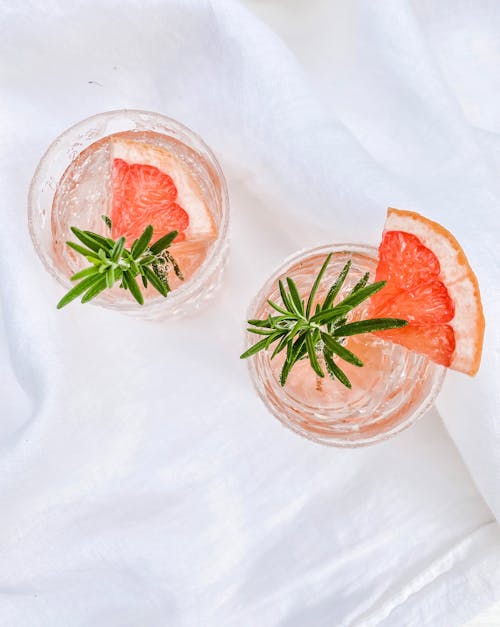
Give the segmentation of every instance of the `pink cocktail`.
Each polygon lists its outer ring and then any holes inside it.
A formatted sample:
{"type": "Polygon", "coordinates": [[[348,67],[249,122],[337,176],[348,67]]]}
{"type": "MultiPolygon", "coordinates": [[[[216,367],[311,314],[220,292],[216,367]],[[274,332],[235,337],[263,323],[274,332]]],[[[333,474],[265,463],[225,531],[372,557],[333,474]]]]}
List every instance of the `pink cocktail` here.
{"type": "Polygon", "coordinates": [[[166,299],[149,287],[144,293],[145,305],[139,309],[127,290],[121,290],[117,285],[98,296],[97,304],[147,318],[172,317],[200,307],[219,284],[227,250],[228,204],[226,185],[221,169],[209,148],[198,136],[177,122],[157,113],[124,110],[100,114],[79,123],[62,134],[50,147],[40,162],[31,185],[29,203],[29,220],[30,230],[37,252],[52,275],[67,288],[72,287],[68,277],[85,267],[86,260],[66,245],[66,241],[75,239],[70,230],[71,226],[116,238],[125,236],[129,246],[149,223],[154,226],[154,240],[170,231],[178,229],[179,235],[169,249],[182,270],[184,282],[172,275],[170,282],[172,290],[166,299]],[[111,234],[101,215],[107,215],[112,221],[111,234]]]}
{"type": "MultiPolygon", "coordinates": [[[[342,368],[352,383],[351,390],[330,377],[321,378],[315,373],[307,359],[297,362],[291,370],[284,388],[280,384],[280,373],[285,357],[284,350],[271,360],[271,351],[260,351],[249,360],[251,376],[258,393],[268,408],[283,424],[304,436],[320,443],[348,447],[369,444],[392,436],[415,422],[431,405],[442,384],[446,369],[431,362],[428,358],[384,339],[381,334],[367,333],[347,338],[345,346],[359,357],[365,364],[361,368],[342,361],[342,368]]],[[[367,271],[374,277],[377,263],[377,250],[371,247],[354,245],[335,245],[322,247],[297,254],[290,258],[271,276],[255,299],[249,311],[249,319],[263,319],[275,313],[266,300],[281,302],[277,281],[286,277],[294,278],[302,298],[307,298],[314,280],[328,253],[334,252],[315,299],[320,301],[347,261],[352,260],[351,269],[338,298],[342,299],[367,271]]],[[[368,303],[363,303],[349,315],[349,322],[367,317],[368,303]]],[[[260,338],[249,334],[248,346],[260,338]]]]}

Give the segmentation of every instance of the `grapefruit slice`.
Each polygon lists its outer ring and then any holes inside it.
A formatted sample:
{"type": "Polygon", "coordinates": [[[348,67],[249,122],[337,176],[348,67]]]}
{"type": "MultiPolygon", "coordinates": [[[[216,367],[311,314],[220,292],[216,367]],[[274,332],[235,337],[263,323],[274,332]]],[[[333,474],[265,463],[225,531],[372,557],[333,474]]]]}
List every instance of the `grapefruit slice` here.
{"type": "Polygon", "coordinates": [[[112,196],[111,217],[113,226],[112,233],[113,237],[124,235],[129,245],[140,236],[148,223],[153,226],[155,240],[173,230],[179,230],[176,242],[199,239],[204,240],[216,237],[216,230],[211,214],[204,200],[199,186],[186,166],[170,152],[162,147],[133,139],[115,138],[111,146],[111,157],[112,169],[111,176],[112,196]]]}
{"type": "Polygon", "coordinates": [[[370,303],[371,314],[376,317],[395,317],[407,319],[409,323],[407,327],[380,332],[380,336],[427,356],[435,362],[470,375],[476,374],[480,363],[485,325],[478,283],[462,249],[455,238],[444,227],[416,213],[389,208],[382,241],[379,248],[379,260],[375,280],[387,280],[386,287],[373,296],[370,303]]]}

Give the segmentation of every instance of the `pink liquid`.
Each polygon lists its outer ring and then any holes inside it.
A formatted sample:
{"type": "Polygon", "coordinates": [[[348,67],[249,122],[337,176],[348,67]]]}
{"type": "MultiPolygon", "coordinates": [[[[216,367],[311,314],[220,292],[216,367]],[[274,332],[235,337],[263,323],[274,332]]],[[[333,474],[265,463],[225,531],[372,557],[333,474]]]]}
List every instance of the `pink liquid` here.
{"type": "MultiPolygon", "coordinates": [[[[89,264],[87,260],[66,245],[66,241],[77,241],[70,230],[71,226],[109,236],[110,232],[102,220],[101,215],[111,216],[111,147],[113,139],[120,138],[150,144],[164,149],[174,156],[188,168],[193,180],[209,209],[214,204],[213,193],[214,180],[207,176],[207,168],[204,158],[189,146],[170,136],[148,131],[127,131],[107,136],[92,144],[75,156],[58,183],[53,202],[52,213],[53,255],[56,264],[68,277],[89,264]]],[[[203,263],[216,237],[210,237],[183,241],[172,245],[170,251],[178,263],[184,276],[184,282],[180,281],[172,271],[169,277],[170,288],[175,289],[192,278],[203,263]]],[[[131,299],[130,294],[117,286],[103,293],[103,298],[117,302],[131,299]]],[[[159,298],[158,292],[150,287],[144,291],[146,298],[159,298]]],[[[165,233],[154,233],[154,241],[165,233]]],[[[216,224],[218,215],[213,215],[216,224]]],[[[189,206],[184,208],[189,214],[189,206]]]]}

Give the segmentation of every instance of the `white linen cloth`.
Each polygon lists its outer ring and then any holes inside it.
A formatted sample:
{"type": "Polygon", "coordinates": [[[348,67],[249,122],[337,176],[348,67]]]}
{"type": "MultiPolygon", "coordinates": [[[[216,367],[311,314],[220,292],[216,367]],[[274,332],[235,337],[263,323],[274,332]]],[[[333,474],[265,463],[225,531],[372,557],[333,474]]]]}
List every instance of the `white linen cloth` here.
{"type": "Polygon", "coordinates": [[[498,289],[500,173],[500,18],[497,2],[436,0],[246,2],[215,0],[4,2],[1,6],[2,226],[0,233],[0,296],[3,316],[0,443],[0,625],[20,627],[228,626],[457,626],[500,596],[500,481],[498,289]],[[449,374],[436,409],[396,440],[351,452],[318,446],[280,427],[254,394],[244,364],[238,361],[247,304],[276,264],[292,251],[319,243],[353,241],[377,244],[388,205],[417,210],[446,224],[462,242],[481,282],[488,325],[483,365],[477,379],[449,374]],[[214,149],[228,178],[232,204],[232,254],[223,289],[202,314],[176,323],[151,324],[78,303],[56,312],[61,290],[43,270],[26,232],[26,198],[30,178],[43,151],[57,134],[85,116],[116,108],[141,108],[163,112],[197,130],[214,149]]]}

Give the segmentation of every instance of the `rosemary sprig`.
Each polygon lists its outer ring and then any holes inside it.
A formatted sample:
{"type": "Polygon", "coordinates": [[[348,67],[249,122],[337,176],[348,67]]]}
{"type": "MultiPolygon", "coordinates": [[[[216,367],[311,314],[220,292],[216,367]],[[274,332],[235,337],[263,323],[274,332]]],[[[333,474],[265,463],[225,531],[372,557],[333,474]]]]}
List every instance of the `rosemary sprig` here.
{"type": "MultiPolygon", "coordinates": [[[[173,231],[165,235],[152,244],[153,228],[150,224],[145,229],[141,236],[133,242],[130,250],[125,247],[125,236],[114,239],[88,231],[84,231],[72,226],[71,230],[80,243],[70,241],[66,242],[69,247],[86,258],[91,265],[71,276],[71,281],[80,281],[56,304],[59,310],[81,295],[81,302],[86,303],[106,289],[112,288],[115,283],[119,282],[121,288],[128,289],[139,305],[143,305],[144,299],[137,280],[140,275],[144,289],[150,284],[165,298],[171,290],[168,280],[169,270],[173,270],[178,279],[184,280],[180,268],[168,249],[177,235],[177,231],[173,231]]],[[[112,223],[108,216],[101,216],[107,226],[111,231],[112,223]]]]}
{"type": "Polygon", "coordinates": [[[279,279],[278,285],[282,303],[281,305],[269,300],[267,301],[276,314],[263,319],[248,320],[249,332],[263,337],[240,356],[243,360],[263,350],[268,350],[275,343],[271,359],[286,349],[286,357],[280,374],[280,384],[284,386],[292,368],[299,360],[308,359],[312,368],[319,377],[325,377],[324,368],[332,379],[336,379],[350,389],[351,383],[334,358],[338,358],[355,366],[362,367],[364,363],[344,346],[345,338],[352,335],[402,327],[408,324],[406,320],[394,318],[377,318],[347,323],[347,316],[356,307],[382,289],[386,282],[381,280],[368,285],[369,273],[365,274],[339,303],[334,302],[346,280],[351,266],[350,259],[346,264],[328,291],[324,300],[313,308],[314,300],[332,256],[329,253],[316,278],[306,301],[301,299],[297,286],[291,277],[287,277],[285,282],[279,279]]]}

